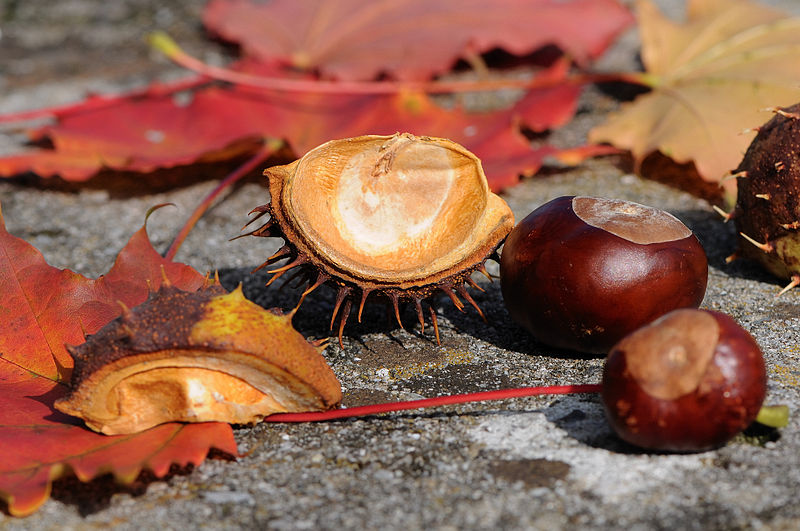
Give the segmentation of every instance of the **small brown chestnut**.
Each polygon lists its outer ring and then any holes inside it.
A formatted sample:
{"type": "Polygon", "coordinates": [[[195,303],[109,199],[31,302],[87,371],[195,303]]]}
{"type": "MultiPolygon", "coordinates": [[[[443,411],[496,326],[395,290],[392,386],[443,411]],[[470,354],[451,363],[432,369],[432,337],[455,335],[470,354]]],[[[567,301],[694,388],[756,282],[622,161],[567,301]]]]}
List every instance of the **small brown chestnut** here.
{"type": "Polygon", "coordinates": [[[621,439],[643,448],[668,451],[702,451],[720,446],[744,429],[756,418],[765,397],[767,376],[762,353],[754,339],[728,315],[710,310],[681,309],[672,312],[627,336],[611,349],[604,367],[601,395],[609,422],[621,439]]]}
{"type": "Polygon", "coordinates": [[[501,289],[510,316],[543,343],[557,347],[591,353],[603,353],[627,334],[674,309],[699,306],[705,294],[708,270],[706,255],[698,240],[684,224],[667,212],[632,202],[599,198],[567,196],[555,199],[533,211],[514,228],[505,242],[500,263],[501,289]]]}

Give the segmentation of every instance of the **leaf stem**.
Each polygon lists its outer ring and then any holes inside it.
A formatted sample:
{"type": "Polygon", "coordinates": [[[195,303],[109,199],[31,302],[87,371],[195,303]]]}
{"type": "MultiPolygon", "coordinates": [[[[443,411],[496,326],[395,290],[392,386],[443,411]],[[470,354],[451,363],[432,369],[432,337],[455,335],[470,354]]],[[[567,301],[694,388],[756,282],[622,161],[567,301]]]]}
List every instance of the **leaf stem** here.
{"type": "Polygon", "coordinates": [[[601,384],[579,384],[572,385],[529,387],[442,396],[438,397],[416,400],[376,404],[324,411],[295,413],[279,413],[268,416],[263,420],[269,422],[289,422],[293,423],[326,421],[336,419],[375,415],[382,413],[482,401],[497,400],[548,394],[564,394],[599,393],[601,388],[601,384]]]}
{"type": "Polygon", "coordinates": [[[774,405],[770,406],[762,406],[755,421],[763,425],[774,428],[779,428],[787,426],[789,421],[789,407],[785,405],[774,405]]]}
{"type": "Polygon", "coordinates": [[[197,206],[171,243],[164,256],[168,260],[172,261],[184,241],[192,229],[218,196],[225,190],[245,176],[261,164],[273,153],[283,145],[283,140],[265,139],[263,146],[249,159],[222,180],[197,206]]]}
{"type": "Polygon", "coordinates": [[[144,88],[113,95],[95,94],[80,102],[4,114],[0,114],[0,124],[59,118],[73,114],[101,109],[136,97],[162,96],[197,88],[216,80],[258,88],[292,92],[307,92],[341,94],[393,94],[404,91],[416,91],[430,94],[484,91],[515,88],[522,89],[543,88],[567,83],[580,84],[611,82],[623,82],[651,87],[659,85],[655,77],[645,72],[597,73],[590,72],[564,77],[540,77],[529,80],[503,79],[471,81],[393,82],[351,82],[289,79],[259,76],[211,66],[187,54],[166,34],[157,31],[147,38],[152,46],[161,51],[177,64],[195,72],[201,76],[167,83],[151,84],[144,88]]]}
{"type": "Polygon", "coordinates": [[[616,73],[608,74],[609,78],[604,81],[615,81],[644,86],[650,88],[654,88],[662,84],[662,80],[660,77],[647,72],[622,72],[620,73],[616,73]]]}
{"type": "Polygon", "coordinates": [[[420,92],[430,94],[440,94],[464,92],[491,91],[502,89],[524,89],[543,88],[569,84],[583,84],[616,81],[628,82],[650,86],[649,79],[645,73],[585,73],[568,76],[559,75],[541,76],[530,79],[495,79],[472,81],[435,81],[413,82],[379,81],[331,81],[315,79],[295,79],[261,76],[209,65],[186,53],[169,36],[162,32],[155,32],[148,37],[149,43],[177,64],[206,77],[238,85],[273,91],[361,95],[394,94],[402,92],[420,92]]]}

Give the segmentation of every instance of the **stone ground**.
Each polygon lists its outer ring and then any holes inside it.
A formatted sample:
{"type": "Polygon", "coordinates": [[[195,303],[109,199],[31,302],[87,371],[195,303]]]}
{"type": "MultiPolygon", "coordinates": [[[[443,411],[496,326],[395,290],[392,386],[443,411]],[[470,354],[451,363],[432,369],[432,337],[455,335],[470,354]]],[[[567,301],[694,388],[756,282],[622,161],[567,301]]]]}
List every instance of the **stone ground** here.
{"type": "MultiPolygon", "coordinates": [[[[56,482],[52,497],[35,515],[19,520],[0,512],[0,526],[11,529],[143,528],[217,528],[554,529],[579,527],[589,529],[795,529],[800,527],[800,434],[796,420],[769,439],[741,436],[718,450],[686,455],[644,453],[619,442],[607,425],[596,395],[515,399],[308,425],[263,424],[235,430],[242,457],[236,460],[210,459],[194,470],[178,470],[163,481],[143,477],[132,487],[119,487],[106,477],[84,485],[70,479],[56,482]]],[[[198,23],[203,1],[4,0],[0,7],[0,113],[76,101],[89,92],[116,92],[159,79],[176,79],[184,73],[148,51],[140,37],[154,28],[165,29],[191,52],[212,63],[223,63],[230,51],[206,40],[198,23]]],[[[473,310],[462,314],[442,301],[439,317],[443,341],[440,347],[407,316],[408,332],[385,324],[382,309],[368,309],[363,325],[348,327],[343,350],[334,341],[325,354],[342,382],[346,405],[520,386],[599,382],[603,359],[580,359],[539,345],[508,319],[498,285],[480,281],[486,292],[473,295],[488,316],[485,324],[473,310]]],[[[734,228],[723,224],[705,200],[628,173],[618,159],[608,158],[527,180],[503,195],[519,219],[552,197],[577,194],[615,197],[658,206],[674,213],[696,232],[710,257],[709,287],[703,306],[729,313],[756,337],[765,353],[770,375],[768,402],[800,407],[800,390],[796,368],[800,354],[800,305],[797,292],[775,299],[781,285],[748,263],[723,261],[735,248],[734,228]]],[[[0,182],[0,198],[8,230],[39,248],[51,264],[94,276],[104,273],[151,205],[170,201],[178,207],[153,214],[148,226],[155,248],[163,250],[194,206],[215,186],[211,180],[158,193],[119,194],[102,189],[60,191],[13,182],[0,182]]],[[[248,272],[273,250],[275,242],[227,239],[238,234],[249,209],[268,200],[263,185],[254,181],[232,191],[201,220],[176,257],[202,271],[218,269],[227,287],[243,281],[247,296],[266,306],[292,307],[298,294],[263,288],[264,278],[248,272]]],[[[586,92],[575,121],[552,137],[554,142],[575,146],[617,101],[608,94],[592,88],[586,92]]],[[[295,325],[308,336],[325,337],[333,296],[321,289],[310,297],[295,317],[295,325]]],[[[600,66],[621,70],[636,66],[637,36],[630,31],[607,56],[600,66]]],[[[0,152],[12,151],[19,135],[7,128],[0,130],[0,152]]],[[[675,16],[682,12],[680,0],[657,2],[675,16]]],[[[800,14],[795,0],[774,0],[770,2],[800,14]]]]}

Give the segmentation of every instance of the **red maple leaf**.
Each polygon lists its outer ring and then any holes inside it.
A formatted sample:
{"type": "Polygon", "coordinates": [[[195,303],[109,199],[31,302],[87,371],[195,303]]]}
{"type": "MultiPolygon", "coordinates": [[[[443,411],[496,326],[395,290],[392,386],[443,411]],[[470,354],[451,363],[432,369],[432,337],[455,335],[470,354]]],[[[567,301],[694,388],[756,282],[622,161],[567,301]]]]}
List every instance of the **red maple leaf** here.
{"type": "Polygon", "coordinates": [[[144,302],[149,289],[158,288],[164,275],[172,284],[187,290],[200,288],[205,281],[204,277],[188,266],[163,259],[153,250],[143,226],[130,240],[107,275],[92,280],[70,271],[50,267],[34,247],[7,232],[0,212],[0,334],[0,448],[0,497],[6,501],[11,514],[24,515],[34,511],[48,498],[51,481],[72,472],[83,481],[111,472],[120,482],[132,482],[145,467],[159,477],[166,474],[171,464],[200,464],[212,446],[235,455],[236,445],[229,425],[216,423],[186,425],[166,424],[136,435],[108,437],[88,430],[77,420],[57,412],[53,407],[54,401],[66,393],[64,378],[73,365],[64,345],[83,343],[84,334],[92,334],[120,313],[119,300],[128,307],[144,302]]]}
{"type": "Polygon", "coordinates": [[[226,106],[214,98],[194,97],[189,104],[182,103],[177,95],[158,91],[120,100],[112,104],[95,107],[89,106],[56,114],[60,122],[30,132],[29,136],[35,141],[46,140],[53,145],[53,149],[35,149],[0,159],[0,174],[13,175],[31,171],[43,177],[59,176],[70,181],[84,181],[103,169],[149,172],[158,169],[201,162],[232,158],[252,150],[261,140],[262,136],[257,128],[248,126],[247,117],[235,114],[241,112],[241,106],[226,106]]]}
{"type": "Polygon", "coordinates": [[[254,2],[247,0],[213,0],[207,5],[203,19],[206,27],[223,38],[240,43],[246,53],[266,62],[275,62],[290,68],[321,72],[322,77],[368,80],[385,73],[398,80],[423,80],[448,71],[459,58],[501,48],[517,55],[529,54],[546,45],[555,44],[580,64],[603,53],[615,35],[632,22],[631,14],[615,0],[494,0],[490,3],[483,0],[374,0],[367,3],[360,0],[338,0],[332,3],[321,0],[276,0],[269,2],[254,2]]]}
{"type": "Polygon", "coordinates": [[[104,168],[145,172],[155,169],[255,152],[261,138],[280,139],[288,144],[297,156],[330,139],[370,134],[391,134],[398,131],[449,138],[462,144],[482,158],[491,188],[498,190],[514,184],[520,174],[532,174],[540,167],[543,157],[558,152],[552,147],[533,151],[520,132],[520,125],[538,131],[565,124],[573,115],[581,86],[566,81],[566,63],[561,62],[539,74],[544,86],[532,89],[511,108],[493,112],[469,113],[460,108],[443,109],[422,93],[360,95],[305,93],[301,92],[277,93],[241,86],[207,88],[193,93],[188,104],[169,94],[156,94],[119,101],[115,104],[64,113],[58,124],[35,131],[36,138],[48,138],[55,149],[43,149],[0,159],[0,175],[14,175],[29,170],[46,177],[58,175],[68,180],[86,180],[104,168]]]}
{"type": "MultiPolygon", "coordinates": [[[[384,94],[327,93],[315,89],[316,74],[305,72],[302,90],[278,91],[237,83],[230,86],[194,87],[194,91],[175,94],[158,87],[112,102],[93,101],[54,113],[57,123],[31,132],[31,138],[46,146],[0,159],[0,175],[11,176],[30,171],[44,177],[60,176],[71,181],[87,180],[103,169],[144,172],[202,162],[226,160],[260,152],[264,156],[281,141],[289,145],[298,158],[309,149],[334,138],[405,131],[420,135],[447,137],[462,144],[483,159],[491,187],[496,191],[515,183],[519,175],[533,174],[547,155],[559,154],[551,145],[532,150],[520,133],[521,126],[540,131],[565,124],[573,115],[581,86],[567,77],[570,60],[564,57],[535,77],[524,97],[510,108],[492,112],[470,113],[459,107],[445,109],[434,104],[426,94],[397,88],[384,94]]],[[[447,67],[468,49],[478,51],[500,46],[516,53],[527,53],[553,41],[581,61],[596,56],[630,20],[630,14],[614,0],[534,1],[525,3],[504,0],[488,9],[485,3],[419,2],[400,4],[386,2],[360,3],[274,2],[262,5],[239,1],[209,3],[205,23],[230,38],[242,38],[246,49],[269,40],[246,23],[251,19],[280,21],[309,37],[308,29],[321,22],[325,29],[313,46],[318,59],[330,56],[321,52],[348,43],[347,48],[366,46],[365,37],[393,43],[406,42],[425,45],[426,53],[405,55],[400,63],[376,49],[365,55],[335,53],[338,63],[361,73],[374,70],[375,59],[393,72],[416,72],[398,77],[417,77],[432,74],[431,54],[446,57],[447,67]],[[420,37],[420,23],[438,21],[425,27],[426,38],[420,37]],[[406,22],[394,27],[389,19],[400,16],[406,22]],[[355,10],[359,17],[347,19],[348,10],[355,10]],[[334,31],[341,31],[344,41],[335,39],[334,31]],[[405,34],[387,33],[389,26],[405,34]],[[577,22],[592,18],[590,26],[577,22]],[[424,15],[429,12],[447,16],[424,15]]],[[[297,80],[298,75],[280,68],[274,57],[248,56],[234,68],[237,75],[268,76],[283,80],[297,80]]]]}

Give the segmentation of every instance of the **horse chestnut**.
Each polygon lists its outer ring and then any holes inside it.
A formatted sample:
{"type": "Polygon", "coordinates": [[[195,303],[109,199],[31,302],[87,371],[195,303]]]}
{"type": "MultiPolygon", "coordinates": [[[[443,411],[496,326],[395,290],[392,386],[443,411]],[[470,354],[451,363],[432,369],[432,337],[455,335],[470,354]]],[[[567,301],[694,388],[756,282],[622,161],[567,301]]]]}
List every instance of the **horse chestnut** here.
{"type": "Polygon", "coordinates": [[[561,197],[542,206],[531,213],[513,229],[505,243],[500,263],[501,286],[504,300],[511,317],[544,343],[552,346],[591,353],[603,353],[627,334],[674,309],[699,306],[704,296],[708,272],[707,259],[703,248],[690,230],[674,216],[661,210],[626,201],[586,197],[561,197]]]}
{"type": "Polygon", "coordinates": [[[762,353],[754,339],[730,317],[722,313],[707,310],[681,309],[672,312],[625,337],[609,353],[604,368],[601,395],[609,422],[620,437],[631,444],[648,449],[672,451],[700,451],[720,446],[749,425],[757,417],[766,393],[766,371],[762,353]]]}

